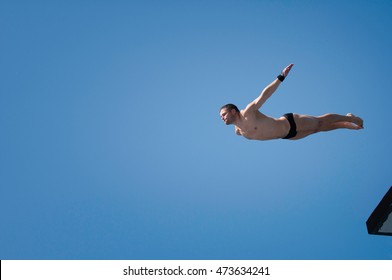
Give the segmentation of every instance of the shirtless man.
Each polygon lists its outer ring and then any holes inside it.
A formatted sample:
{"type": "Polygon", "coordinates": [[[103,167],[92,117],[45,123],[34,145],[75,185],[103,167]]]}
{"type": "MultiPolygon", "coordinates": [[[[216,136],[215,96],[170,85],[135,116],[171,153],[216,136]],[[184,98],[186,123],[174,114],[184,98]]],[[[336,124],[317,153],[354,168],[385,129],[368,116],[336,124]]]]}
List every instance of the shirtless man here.
{"type": "Polygon", "coordinates": [[[235,105],[229,104],[222,106],[220,110],[220,116],[226,125],[234,124],[236,134],[252,140],[259,140],[284,139],[297,140],[318,132],[334,130],[342,128],[356,130],[363,129],[363,120],[352,114],[343,115],[333,114],[327,114],[320,116],[313,116],[289,113],[279,118],[272,118],[261,113],[259,109],[266,101],[272,95],[287,76],[294,64],[289,64],[278,77],[261,92],[260,96],[246,106],[246,108],[240,111],[235,105]]]}

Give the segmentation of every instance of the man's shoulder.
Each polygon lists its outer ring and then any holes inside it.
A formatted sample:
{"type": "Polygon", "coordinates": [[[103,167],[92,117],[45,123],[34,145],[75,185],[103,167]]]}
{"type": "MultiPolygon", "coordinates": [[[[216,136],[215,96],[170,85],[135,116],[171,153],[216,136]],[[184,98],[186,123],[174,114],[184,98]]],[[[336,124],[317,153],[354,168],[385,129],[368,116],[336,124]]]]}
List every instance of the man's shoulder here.
{"type": "Polygon", "coordinates": [[[258,112],[259,112],[257,108],[256,108],[250,104],[251,105],[249,105],[244,109],[240,111],[240,114],[245,117],[252,116],[253,116],[258,112]]]}

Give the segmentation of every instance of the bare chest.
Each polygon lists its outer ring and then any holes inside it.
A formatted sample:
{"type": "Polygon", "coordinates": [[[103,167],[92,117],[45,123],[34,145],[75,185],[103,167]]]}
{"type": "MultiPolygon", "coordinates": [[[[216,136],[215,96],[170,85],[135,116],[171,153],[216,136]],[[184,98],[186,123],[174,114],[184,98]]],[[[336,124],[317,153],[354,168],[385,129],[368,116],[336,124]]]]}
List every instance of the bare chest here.
{"type": "Polygon", "coordinates": [[[272,118],[263,117],[259,118],[254,118],[244,118],[242,123],[238,126],[236,126],[236,133],[243,136],[248,139],[263,140],[281,138],[284,133],[282,130],[286,129],[282,125],[280,121],[272,118]]]}
{"type": "Polygon", "coordinates": [[[249,139],[256,139],[259,134],[261,134],[261,130],[263,129],[257,125],[248,125],[244,126],[241,126],[241,128],[237,126],[236,127],[236,133],[245,137],[249,139]]]}

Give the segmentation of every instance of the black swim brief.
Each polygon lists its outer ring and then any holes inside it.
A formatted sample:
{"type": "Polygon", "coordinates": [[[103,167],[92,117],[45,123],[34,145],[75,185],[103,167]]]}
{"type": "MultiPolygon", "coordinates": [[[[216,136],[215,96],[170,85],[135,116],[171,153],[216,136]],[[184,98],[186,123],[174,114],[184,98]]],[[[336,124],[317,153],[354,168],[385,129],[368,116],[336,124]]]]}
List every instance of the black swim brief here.
{"type": "Polygon", "coordinates": [[[293,113],[288,113],[283,115],[288,121],[290,125],[290,129],[288,135],[282,138],[283,139],[289,139],[295,137],[297,135],[297,131],[296,122],[295,124],[293,113]]]}

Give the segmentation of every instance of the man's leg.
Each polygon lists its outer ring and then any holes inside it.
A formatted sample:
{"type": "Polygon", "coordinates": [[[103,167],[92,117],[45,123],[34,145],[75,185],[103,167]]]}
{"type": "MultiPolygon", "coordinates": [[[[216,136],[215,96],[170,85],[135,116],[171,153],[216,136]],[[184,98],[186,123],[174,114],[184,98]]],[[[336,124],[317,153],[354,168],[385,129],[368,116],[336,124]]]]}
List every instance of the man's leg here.
{"type": "Polygon", "coordinates": [[[320,131],[327,131],[339,128],[355,129],[359,129],[363,128],[363,120],[360,118],[350,113],[345,116],[344,115],[332,114],[327,114],[317,117],[319,119],[320,123],[320,131]]]}
{"type": "Polygon", "coordinates": [[[307,136],[318,132],[327,131],[344,128],[357,130],[363,128],[363,123],[362,119],[352,114],[343,115],[335,114],[327,114],[317,117],[305,115],[294,114],[294,119],[296,123],[297,127],[297,136],[291,139],[295,140],[303,138],[307,136]]]}

